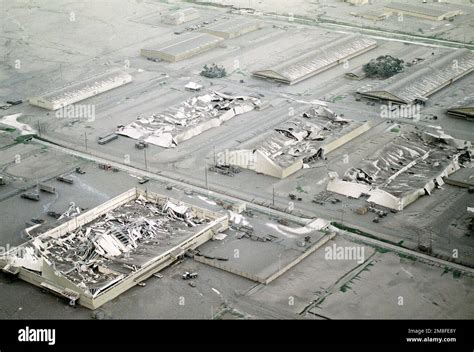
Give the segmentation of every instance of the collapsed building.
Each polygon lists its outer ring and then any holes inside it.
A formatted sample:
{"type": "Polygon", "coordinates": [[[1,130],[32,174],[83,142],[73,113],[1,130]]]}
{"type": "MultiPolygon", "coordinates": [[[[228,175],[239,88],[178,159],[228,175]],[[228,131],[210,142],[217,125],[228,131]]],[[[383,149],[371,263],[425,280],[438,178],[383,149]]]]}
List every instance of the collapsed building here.
{"type": "Polygon", "coordinates": [[[50,110],[56,110],[66,106],[83,100],[107,91],[126,84],[132,81],[132,76],[125,72],[121,71],[114,71],[101,74],[90,78],[80,82],[75,83],[59,89],[33,97],[29,98],[29,103],[50,110]]]}
{"type": "Polygon", "coordinates": [[[91,309],[95,309],[148,278],[184,255],[186,251],[197,247],[228,228],[227,216],[174,200],[164,196],[134,188],[100,205],[34,237],[26,243],[11,250],[0,257],[0,265],[3,271],[67,299],[73,304],[77,303],[91,309]]]}
{"type": "Polygon", "coordinates": [[[470,142],[457,139],[445,134],[441,131],[437,130],[433,132],[426,131],[422,132],[411,132],[400,135],[368,159],[362,161],[359,166],[348,169],[341,179],[336,173],[331,173],[327,187],[328,191],[354,198],[365,197],[369,203],[373,203],[393,210],[400,211],[423,195],[430,195],[433,190],[440,187],[445,183],[443,178],[459,169],[464,160],[470,160],[471,146],[470,142]]]}
{"type": "Polygon", "coordinates": [[[343,118],[324,106],[317,106],[281,124],[268,133],[259,138],[258,143],[251,143],[239,150],[227,151],[220,157],[221,163],[236,166],[279,178],[284,178],[303,168],[305,164],[317,159],[323,159],[327,154],[372,128],[370,122],[359,122],[343,118]]]}
{"type": "Polygon", "coordinates": [[[256,71],[252,73],[256,77],[268,79],[287,84],[292,85],[318,74],[350,59],[375,48],[378,44],[375,40],[357,35],[351,35],[342,37],[318,48],[302,56],[297,57],[271,68],[256,71]]]}
{"type": "Polygon", "coordinates": [[[146,117],[138,118],[137,121],[131,123],[118,129],[117,133],[135,139],[141,140],[147,143],[167,148],[175,147],[179,143],[202,133],[207,130],[218,126],[236,116],[254,110],[261,103],[260,99],[248,96],[233,96],[213,91],[203,95],[194,96],[177,106],[170,108],[163,112],[146,117]]]}
{"type": "Polygon", "coordinates": [[[375,86],[367,85],[359,89],[358,93],[365,98],[382,101],[387,101],[399,104],[403,104],[424,103],[433,94],[451,84],[455,81],[470,73],[474,70],[474,53],[467,49],[458,49],[452,52],[432,61],[425,62],[419,66],[409,68],[405,71],[385,80],[381,83],[375,86]]]}

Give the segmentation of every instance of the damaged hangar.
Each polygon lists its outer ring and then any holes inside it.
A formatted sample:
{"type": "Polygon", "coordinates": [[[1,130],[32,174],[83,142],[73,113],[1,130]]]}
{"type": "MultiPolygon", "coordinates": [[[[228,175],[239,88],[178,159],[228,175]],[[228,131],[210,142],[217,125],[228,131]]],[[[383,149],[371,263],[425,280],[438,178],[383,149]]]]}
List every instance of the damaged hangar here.
{"type": "Polygon", "coordinates": [[[277,66],[266,69],[253,72],[253,76],[273,80],[287,84],[292,85],[311,77],[319,73],[329,69],[351,58],[362,54],[375,48],[378,44],[375,40],[357,35],[351,35],[342,37],[330,43],[320,47],[301,57],[294,58],[277,66]]]}
{"type": "Polygon", "coordinates": [[[439,188],[445,183],[443,178],[460,169],[462,162],[471,158],[471,142],[455,139],[441,131],[437,130],[433,132],[411,132],[400,135],[370,158],[361,162],[359,166],[348,169],[341,180],[336,173],[331,173],[327,187],[328,191],[354,198],[366,196],[369,203],[373,203],[393,210],[400,211],[423,195],[429,195],[435,188],[439,188]]]}
{"type": "Polygon", "coordinates": [[[194,249],[228,228],[228,220],[227,216],[174,200],[164,196],[134,188],[37,236],[20,246],[14,248],[0,257],[0,265],[3,271],[69,300],[71,305],[77,303],[90,309],[95,309],[151,276],[169,265],[190,249],[194,249]]]}
{"type": "Polygon", "coordinates": [[[232,96],[214,91],[210,91],[209,93],[192,97],[184,102],[163,112],[155,114],[151,116],[137,119],[137,121],[120,128],[116,133],[135,139],[141,140],[145,142],[167,148],[175,147],[179,143],[195,136],[207,130],[218,126],[236,116],[254,110],[261,103],[260,99],[248,96],[232,96]]]}
{"type": "Polygon", "coordinates": [[[398,104],[411,104],[419,102],[424,102],[433,94],[473,71],[474,67],[474,53],[467,49],[459,49],[432,62],[425,62],[422,67],[413,67],[386,80],[376,87],[368,86],[362,88],[357,92],[363,97],[376,100],[385,101],[389,101],[398,104]]]}
{"type": "Polygon", "coordinates": [[[239,150],[228,151],[220,158],[224,164],[237,166],[275,177],[284,178],[303,168],[304,164],[316,159],[324,158],[326,154],[355,138],[371,128],[370,122],[359,122],[342,118],[326,107],[318,106],[281,124],[267,134],[260,138],[256,144],[252,144],[239,150]]]}

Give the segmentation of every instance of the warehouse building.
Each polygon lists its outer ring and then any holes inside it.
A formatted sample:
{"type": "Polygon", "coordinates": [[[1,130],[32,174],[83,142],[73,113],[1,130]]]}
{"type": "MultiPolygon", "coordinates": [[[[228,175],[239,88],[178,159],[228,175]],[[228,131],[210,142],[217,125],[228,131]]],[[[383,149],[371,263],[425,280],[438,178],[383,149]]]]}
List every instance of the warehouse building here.
{"type": "Polygon", "coordinates": [[[138,140],[155,145],[167,148],[172,148],[176,146],[180,143],[204,132],[209,129],[214,128],[231,119],[238,115],[246,113],[258,108],[261,103],[260,99],[248,96],[232,96],[214,91],[208,93],[194,96],[183,102],[164,111],[145,117],[140,117],[136,121],[124,126],[119,127],[117,133],[138,140]]]}
{"type": "Polygon", "coordinates": [[[466,149],[470,148],[470,142],[455,139],[441,131],[425,132],[420,133],[412,132],[403,134],[399,136],[369,158],[362,161],[358,165],[347,170],[342,179],[335,173],[331,173],[327,187],[328,191],[354,198],[367,197],[367,202],[385,207],[393,210],[400,211],[423,195],[430,195],[436,188],[440,188],[445,183],[443,178],[460,169],[460,155],[466,153],[466,149]]]}
{"type": "Polygon", "coordinates": [[[145,280],[184,256],[185,252],[196,248],[228,228],[228,216],[153,193],[134,188],[98,206],[36,236],[29,241],[0,256],[0,266],[4,272],[17,277],[65,299],[72,305],[79,304],[90,309],[95,309],[145,280]]]}
{"type": "Polygon", "coordinates": [[[259,173],[279,178],[285,178],[303,168],[305,164],[317,159],[323,159],[327,154],[369,130],[371,126],[369,122],[358,122],[342,118],[323,106],[319,106],[311,109],[306,112],[283,123],[270,132],[260,137],[258,143],[250,143],[241,149],[219,154],[219,163],[226,165],[231,165],[252,170],[259,173]]]}
{"type": "Polygon", "coordinates": [[[35,97],[29,98],[29,103],[36,106],[51,110],[56,110],[68,105],[75,103],[99,94],[123,85],[132,81],[132,76],[123,71],[114,71],[95,76],[81,82],[75,83],[57,90],[40,95],[35,97]]]}
{"type": "Polygon", "coordinates": [[[362,96],[371,99],[383,101],[390,101],[397,104],[410,104],[419,102],[423,103],[433,94],[473,71],[474,67],[474,53],[467,49],[457,49],[451,53],[444,55],[433,62],[426,62],[422,65],[417,65],[384,81],[379,85],[375,87],[369,86],[363,87],[357,91],[362,96]]]}
{"type": "Polygon", "coordinates": [[[287,84],[292,85],[304,80],[344,62],[349,59],[362,54],[374,48],[378,45],[374,40],[357,35],[349,35],[341,38],[312,51],[305,55],[298,57],[274,67],[253,72],[253,76],[273,80],[287,84]]]}
{"type": "Polygon", "coordinates": [[[141,49],[141,55],[147,58],[156,59],[160,59],[169,62],[175,62],[189,58],[200,54],[216,47],[216,46],[225,39],[206,33],[198,33],[194,34],[184,35],[183,38],[178,41],[174,40],[170,43],[164,45],[157,48],[153,48],[141,49]]]}
{"type": "Polygon", "coordinates": [[[461,10],[455,9],[448,10],[444,7],[432,4],[419,5],[415,4],[393,2],[384,6],[384,12],[388,15],[397,15],[401,14],[405,16],[417,17],[418,18],[436,21],[439,21],[451,18],[462,14],[461,10]]]}
{"type": "Polygon", "coordinates": [[[203,28],[201,31],[202,32],[214,35],[220,37],[224,39],[231,39],[259,29],[261,28],[261,22],[254,20],[250,20],[243,18],[237,18],[225,21],[214,24],[203,28]]]}
{"type": "Polygon", "coordinates": [[[170,12],[162,16],[162,21],[167,24],[174,25],[179,25],[199,18],[200,16],[198,11],[194,8],[187,8],[181,10],[170,12]]]}
{"type": "Polygon", "coordinates": [[[447,110],[447,114],[450,116],[458,118],[465,119],[470,121],[474,121],[474,97],[467,97],[452,107],[447,110]]]}

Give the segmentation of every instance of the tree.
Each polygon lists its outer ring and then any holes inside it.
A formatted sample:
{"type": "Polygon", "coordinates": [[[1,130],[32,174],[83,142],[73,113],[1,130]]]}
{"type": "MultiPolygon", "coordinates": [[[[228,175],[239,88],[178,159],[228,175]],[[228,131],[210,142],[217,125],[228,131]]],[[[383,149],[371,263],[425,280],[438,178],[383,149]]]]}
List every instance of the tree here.
{"type": "Polygon", "coordinates": [[[222,66],[218,66],[214,62],[210,68],[206,63],[203,68],[203,69],[200,74],[201,75],[208,78],[218,78],[225,77],[227,73],[226,72],[225,68],[222,66]]]}
{"type": "Polygon", "coordinates": [[[364,71],[368,77],[388,78],[402,71],[404,67],[404,61],[400,59],[393,57],[389,55],[384,55],[372,60],[368,63],[363,66],[364,71]]]}

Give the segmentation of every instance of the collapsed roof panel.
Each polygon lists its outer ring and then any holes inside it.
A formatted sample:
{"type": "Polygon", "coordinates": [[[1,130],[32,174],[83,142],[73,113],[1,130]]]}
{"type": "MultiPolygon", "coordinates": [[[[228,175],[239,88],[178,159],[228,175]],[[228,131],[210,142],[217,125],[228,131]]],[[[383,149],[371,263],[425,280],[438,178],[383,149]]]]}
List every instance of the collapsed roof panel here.
{"type": "Polygon", "coordinates": [[[139,118],[134,122],[118,129],[117,133],[134,139],[138,139],[159,146],[169,148],[174,147],[179,143],[203,132],[207,130],[218,126],[224,122],[238,115],[251,111],[260,103],[259,99],[248,96],[232,96],[213,91],[203,95],[194,96],[182,103],[165,111],[143,118],[139,118]]]}
{"type": "Polygon", "coordinates": [[[74,292],[79,298],[79,303],[89,308],[94,309],[125,291],[168,265],[176,259],[173,253],[183,253],[189,249],[193,249],[210,239],[214,234],[226,230],[228,225],[227,217],[203,208],[193,206],[156,194],[135,189],[131,189],[115,198],[54,228],[49,230],[0,257],[0,264],[3,269],[10,271],[14,268],[19,272],[19,277],[39,286],[53,288],[55,292],[74,292]]]}
{"type": "Polygon", "coordinates": [[[233,165],[245,168],[254,169],[258,172],[281,178],[286,177],[302,168],[303,164],[318,158],[323,158],[328,153],[370,129],[370,124],[366,122],[359,122],[342,118],[326,107],[317,106],[308,110],[300,116],[295,117],[277,126],[270,132],[266,134],[257,142],[244,147],[239,150],[229,152],[228,162],[233,165]],[[246,152],[253,154],[245,159],[242,154],[246,152]],[[249,160],[253,160],[251,164],[247,164],[249,160]]]}
{"type": "Polygon", "coordinates": [[[412,132],[404,134],[396,138],[371,157],[363,161],[356,167],[348,169],[341,180],[335,176],[329,181],[327,189],[333,192],[357,198],[363,194],[369,195],[368,201],[396,210],[401,210],[420,196],[428,194],[435,188],[441,186],[444,182],[442,178],[454,172],[460,168],[458,157],[461,153],[460,150],[470,147],[470,143],[452,138],[441,131],[420,133],[412,132]]]}
{"type": "Polygon", "coordinates": [[[342,37],[307,54],[302,57],[296,58],[277,66],[253,72],[253,75],[262,78],[271,79],[291,85],[299,82],[341,63],[345,60],[359,55],[376,47],[377,44],[375,40],[356,35],[342,37]]]}

